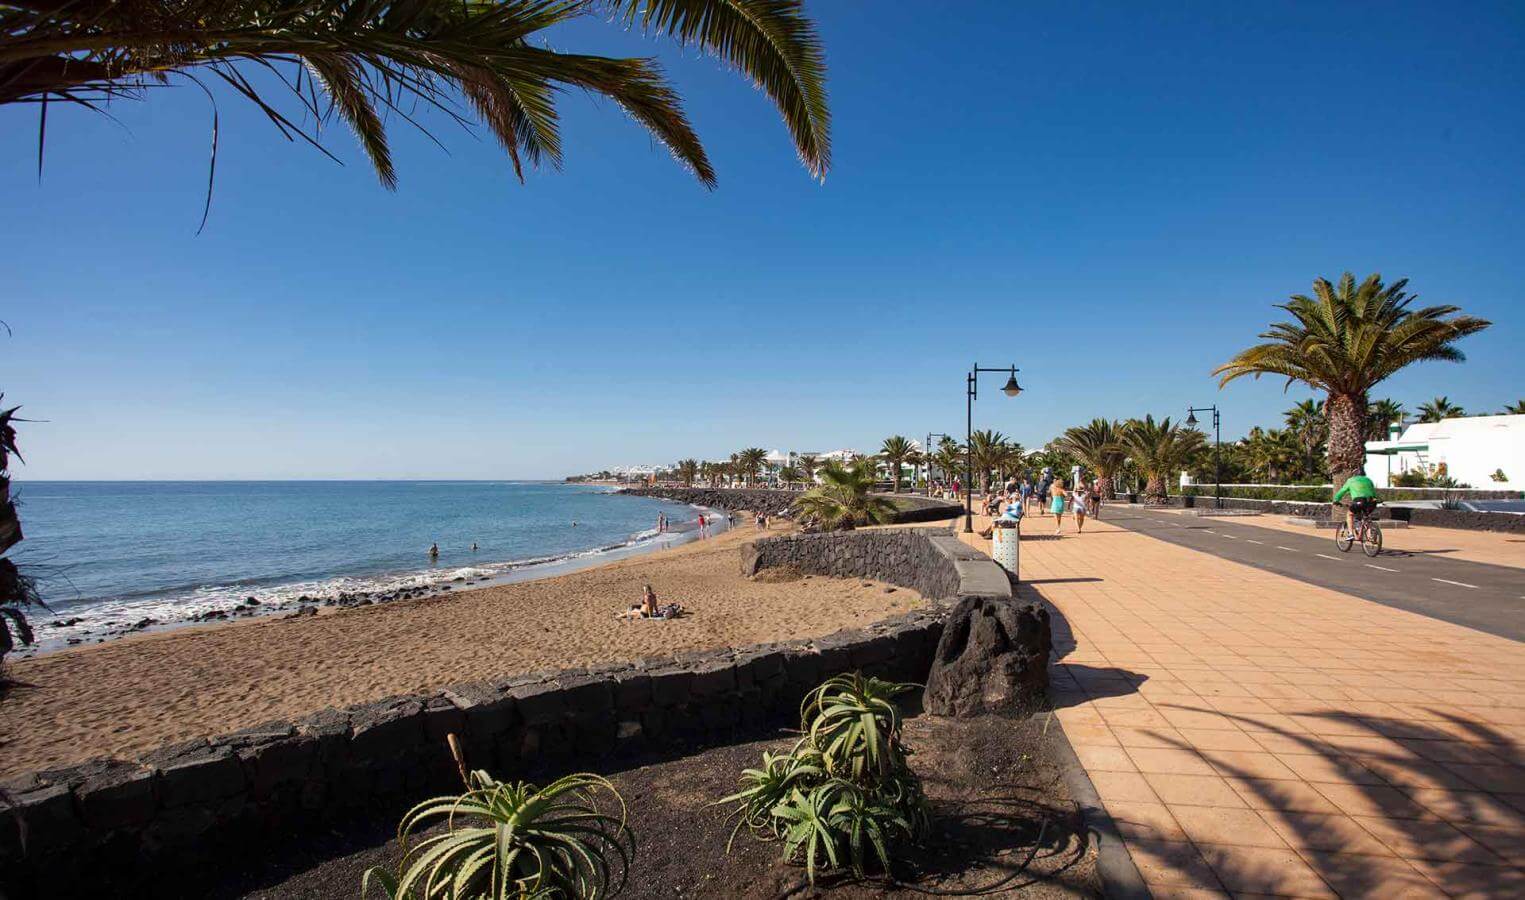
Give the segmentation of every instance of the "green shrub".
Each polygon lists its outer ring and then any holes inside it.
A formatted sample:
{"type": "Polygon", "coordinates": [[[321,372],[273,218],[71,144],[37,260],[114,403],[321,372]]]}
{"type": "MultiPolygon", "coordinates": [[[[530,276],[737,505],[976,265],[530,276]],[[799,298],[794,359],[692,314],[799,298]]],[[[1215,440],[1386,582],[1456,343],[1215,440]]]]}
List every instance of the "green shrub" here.
{"type": "Polygon", "coordinates": [[[395,874],[375,866],[365,872],[361,887],[362,900],[370,894],[373,882],[391,900],[529,900],[594,900],[612,895],[623,887],[635,849],[634,835],[627,825],[625,801],[607,779],[591,774],[570,774],[542,788],[528,782],[502,783],[483,771],[466,772],[453,734],[449,741],[467,789],[463,795],[432,798],[410,809],[399,825],[398,840],[404,854],[395,874]],[[447,828],[409,847],[412,834],[442,820],[447,828]],[[620,810],[618,817],[599,810],[596,794],[609,793],[620,810]]]}
{"type": "Polygon", "coordinates": [[[736,805],[731,842],[744,826],[759,838],[782,840],[784,859],[804,864],[812,884],[818,867],[848,868],[861,878],[873,859],[883,871],[889,871],[897,848],[921,841],[929,830],[929,811],[919,780],[906,762],[910,752],[901,741],[903,716],[894,698],[915,689],[916,685],[891,683],[853,672],[829,679],[810,693],[801,705],[802,736],[787,755],[764,752],[761,768],[744,770],[739,791],[716,802],[736,805]]]}

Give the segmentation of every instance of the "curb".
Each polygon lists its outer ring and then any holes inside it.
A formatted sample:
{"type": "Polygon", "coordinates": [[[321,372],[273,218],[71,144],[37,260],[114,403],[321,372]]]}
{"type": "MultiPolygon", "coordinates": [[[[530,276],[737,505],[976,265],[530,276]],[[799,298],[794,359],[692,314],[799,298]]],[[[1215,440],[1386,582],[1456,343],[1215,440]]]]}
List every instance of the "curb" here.
{"type": "Polygon", "coordinates": [[[1092,837],[1097,849],[1097,871],[1102,883],[1102,895],[1113,900],[1149,900],[1152,896],[1111,817],[1106,811],[1092,782],[1079,760],[1059,719],[1050,712],[1052,732],[1056,733],[1054,745],[1069,792],[1080,809],[1085,828],[1092,837]]]}

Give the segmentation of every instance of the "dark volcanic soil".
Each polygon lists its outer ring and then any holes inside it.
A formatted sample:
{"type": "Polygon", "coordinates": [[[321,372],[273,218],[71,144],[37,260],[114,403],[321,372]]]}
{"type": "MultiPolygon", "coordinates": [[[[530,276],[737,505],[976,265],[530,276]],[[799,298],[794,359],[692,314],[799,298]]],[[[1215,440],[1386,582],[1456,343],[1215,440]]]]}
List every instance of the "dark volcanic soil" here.
{"type": "MultiPolygon", "coordinates": [[[[918,716],[907,723],[906,739],[934,810],[933,837],[927,848],[909,854],[899,875],[906,885],[838,881],[809,887],[800,868],[779,861],[780,847],[740,835],[728,857],[724,849],[730,831],[724,810],[706,804],[732,791],[742,768],[755,765],[764,749],[785,750],[794,740],[783,732],[764,740],[709,749],[693,755],[607,773],[629,802],[638,848],[629,883],[620,897],[638,900],[661,898],[834,898],[922,898],[929,893],[1002,897],[1098,897],[1092,849],[1054,761],[1043,718],[1015,721],[994,717],[963,721],[918,716]]],[[[395,866],[397,857],[389,823],[368,833],[335,834],[325,845],[311,845],[302,858],[260,862],[262,867],[233,873],[211,897],[256,900],[355,900],[363,871],[371,865],[395,866]]]]}

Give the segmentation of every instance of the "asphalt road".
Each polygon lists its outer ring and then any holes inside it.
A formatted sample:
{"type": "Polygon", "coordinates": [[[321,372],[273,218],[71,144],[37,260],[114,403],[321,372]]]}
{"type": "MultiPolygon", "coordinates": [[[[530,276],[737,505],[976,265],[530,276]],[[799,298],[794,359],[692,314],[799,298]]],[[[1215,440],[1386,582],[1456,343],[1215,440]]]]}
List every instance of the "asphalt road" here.
{"type": "Polygon", "coordinates": [[[1519,641],[1525,641],[1525,570],[1445,558],[1432,552],[1403,552],[1403,529],[1391,529],[1384,534],[1385,548],[1377,558],[1367,558],[1356,544],[1348,554],[1335,547],[1332,531],[1311,531],[1306,535],[1243,524],[1232,517],[1191,517],[1115,504],[1105,508],[1103,521],[1165,541],[1387,605],[1519,641]]]}

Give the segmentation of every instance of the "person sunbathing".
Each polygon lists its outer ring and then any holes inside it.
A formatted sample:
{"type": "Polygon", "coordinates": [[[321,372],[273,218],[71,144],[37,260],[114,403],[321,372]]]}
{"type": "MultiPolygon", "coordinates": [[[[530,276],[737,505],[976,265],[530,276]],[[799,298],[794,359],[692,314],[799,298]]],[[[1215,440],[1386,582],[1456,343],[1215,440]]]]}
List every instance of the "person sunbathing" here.
{"type": "Polygon", "coordinates": [[[630,607],[627,611],[619,615],[619,617],[632,619],[641,618],[654,618],[659,616],[656,593],[648,583],[644,590],[644,594],[641,603],[630,607]]]}

